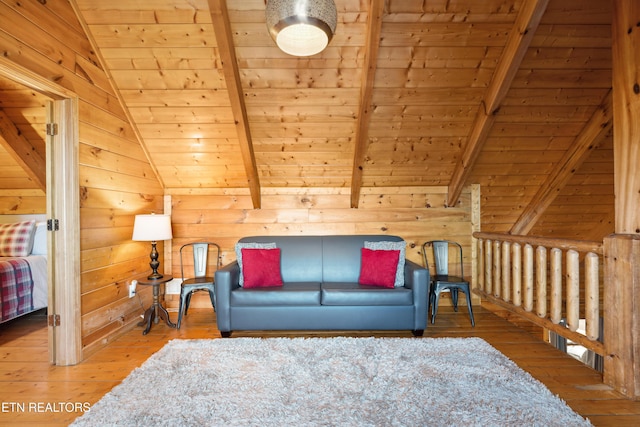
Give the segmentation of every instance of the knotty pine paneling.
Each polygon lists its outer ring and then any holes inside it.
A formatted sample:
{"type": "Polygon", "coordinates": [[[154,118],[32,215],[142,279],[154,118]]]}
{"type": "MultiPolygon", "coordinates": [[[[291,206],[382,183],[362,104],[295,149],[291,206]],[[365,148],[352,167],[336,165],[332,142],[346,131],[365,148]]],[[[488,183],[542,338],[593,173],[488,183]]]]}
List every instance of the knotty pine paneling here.
{"type": "MultiPolygon", "coordinates": [[[[139,90],[123,89],[119,92],[129,107],[164,107],[168,105],[172,105],[177,107],[194,106],[206,106],[210,105],[221,106],[229,106],[230,102],[226,91],[202,89],[191,89],[167,91],[166,89],[153,89],[139,90]]],[[[131,59],[124,58],[123,61],[131,62],[131,59]]],[[[167,52],[163,57],[171,55],[171,52],[167,52]]],[[[154,62],[159,59],[152,56],[154,62]]],[[[150,53],[156,53],[156,49],[154,51],[150,53]]],[[[161,51],[158,55],[163,55],[161,51]]],[[[179,60],[184,61],[184,59],[179,60]]]]}
{"type": "Polygon", "coordinates": [[[533,228],[530,234],[548,237],[601,241],[604,237],[614,232],[614,182],[613,139],[610,135],[594,151],[573,176],[567,185],[561,190],[556,198],[533,228]],[[598,218],[595,224],[593,218],[598,218]]]}
{"type": "MultiPolygon", "coordinates": [[[[373,88],[371,121],[362,136],[367,138],[362,177],[362,186],[448,185],[468,139],[473,121],[494,76],[507,40],[510,34],[521,31],[513,26],[524,2],[520,0],[466,0],[453,2],[395,1],[384,4],[373,88]]],[[[238,140],[230,116],[228,95],[221,79],[223,67],[211,21],[207,2],[144,1],[140,2],[77,0],[78,6],[144,139],[165,185],[170,189],[246,187],[245,167],[238,154],[238,140]]],[[[239,94],[245,104],[260,187],[350,187],[354,151],[361,90],[370,2],[358,0],[337,0],[338,29],[328,48],[319,54],[304,59],[286,55],[276,47],[264,28],[264,0],[227,1],[232,44],[241,81],[239,94]]],[[[557,162],[582,130],[611,81],[611,3],[598,0],[550,0],[512,84],[500,106],[481,157],[467,183],[480,183],[488,202],[485,219],[505,219],[528,204],[544,177],[561,167],[557,162]],[[506,199],[514,202],[507,217],[501,213],[506,199]]],[[[509,224],[485,222],[488,227],[503,228],[509,224]]]]}
{"type": "MultiPolygon", "coordinates": [[[[136,213],[163,212],[163,190],[144,153],[108,81],[108,75],[98,66],[99,62],[70,4],[66,2],[26,2],[25,4],[0,0],[0,11],[4,19],[0,36],[0,49],[6,59],[60,85],[78,96],[81,156],[79,168],[81,208],[80,216],[81,252],[81,313],[83,346],[94,350],[136,324],[142,311],[139,301],[127,299],[125,283],[149,270],[149,245],[138,242],[132,245],[131,238],[133,218],[136,213]]],[[[149,290],[142,295],[149,300],[149,290]]]]}
{"type": "Polygon", "coordinates": [[[337,2],[338,13],[338,27],[329,47],[320,54],[307,58],[294,58],[279,51],[264,29],[264,3],[257,1],[229,4],[229,11],[244,98],[248,116],[261,187],[349,187],[352,172],[353,142],[355,135],[362,79],[366,24],[369,5],[363,2],[346,0],[337,2]],[[272,149],[279,145],[283,152],[279,154],[272,149]],[[335,152],[327,147],[339,147],[335,152]],[[304,140],[310,144],[300,144],[304,140]]]}
{"type": "Polygon", "coordinates": [[[378,61],[378,66],[382,68],[425,68],[429,67],[444,68],[462,68],[475,67],[490,68],[495,67],[499,58],[501,52],[501,48],[495,47],[463,46],[450,46],[444,47],[440,46],[406,47],[397,46],[389,47],[381,46],[379,50],[378,61]]]}
{"type": "MultiPolygon", "coordinates": [[[[465,189],[457,206],[450,208],[446,207],[446,187],[405,187],[363,188],[359,209],[349,208],[350,198],[348,191],[337,188],[287,188],[264,189],[262,196],[262,209],[252,210],[250,199],[245,190],[234,195],[229,188],[225,195],[212,190],[207,194],[184,194],[179,190],[171,191],[172,220],[174,237],[172,243],[172,270],[175,277],[180,271],[179,256],[178,252],[181,245],[190,241],[209,240],[221,245],[221,258],[223,266],[235,260],[234,245],[241,237],[253,235],[311,235],[352,234],[385,234],[402,236],[407,242],[407,257],[422,265],[421,245],[424,241],[436,239],[452,239],[462,243],[465,253],[465,269],[471,273],[471,230],[478,225],[472,224],[472,194],[470,188],[465,189]]],[[[202,301],[193,303],[206,306],[211,304],[203,296],[202,301]]]]}
{"type": "MultiPolygon", "coordinates": [[[[483,231],[508,232],[550,176],[563,166],[559,162],[572,147],[611,86],[611,6],[609,2],[570,0],[566,2],[550,1],[537,31],[497,115],[495,122],[470,179],[481,184],[483,231]],[[575,8],[575,13],[566,14],[566,10],[575,8]]],[[[604,211],[585,211],[581,207],[591,204],[606,206],[613,212],[613,159],[599,155],[600,149],[595,151],[575,172],[570,181],[528,234],[540,236],[600,240],[613,230],[607,231],[610,215],[604,211]],[[584,215],[592,214],[590,222],[584,215]]]]}
{"type": "Polygon", "coordinates": [[[0,183],[7,184],[15,188],[8,190],[0,190],[0,215],[29,214],[41,214],[46,212],[46,195],[42,190],[36,189],[20,189],[20,182],[15,180],[0,178],[0,183]]]}
{"type": "MultiPolygon", "coordinates": [[[[0,112],[8,126],[14,126],[17,132],[9,132],[10,135],[17,134],[21,142],[29,145],[35,154],[44,158],[45,154],[44,136],[45,132],[47,97],[26,87],[19,83],[2,77],[0,81],[0,112]]],[[[46,194],[16,160],[13,151],[9,151],[5,144],[13,146],[12,141],[6,141],[0,133],[0,197],[0,214],[33,214],[46,212],[46,194]]]]}

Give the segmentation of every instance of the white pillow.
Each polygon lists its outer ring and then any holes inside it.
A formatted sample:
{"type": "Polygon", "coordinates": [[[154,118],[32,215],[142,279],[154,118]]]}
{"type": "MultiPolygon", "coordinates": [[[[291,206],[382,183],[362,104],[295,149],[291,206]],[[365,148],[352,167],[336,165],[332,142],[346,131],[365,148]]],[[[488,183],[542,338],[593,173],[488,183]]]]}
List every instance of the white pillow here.
{"type": "Polygon", "coordinates": [[[264,243],[253,242],[241,243],[240,242],[235,245],[235,250],[238,263],[240,268],[239,285],[242,287],[244,284],[243,272],[242,261],[242,248],[257,249],[272,249],[276,248],[276,242],[264,243]]]}
{"type": "Polygon", "coordinates": [[[34,242],[32,252],[33,255],[47,255],[47,235],[46,222],[36,222],[36,227],[34,235],[34,242]]]}
{"type": "Polygon", "coordinates": [[[404,287],[404,269],[406,253],[406,242],[404,241],[394,242],[396,241],[381,241],[377,242],[365,241],[364,244],[364,248],[372,250],[399,250],[399,257],[394,285],[394,287],[404,287]]]}

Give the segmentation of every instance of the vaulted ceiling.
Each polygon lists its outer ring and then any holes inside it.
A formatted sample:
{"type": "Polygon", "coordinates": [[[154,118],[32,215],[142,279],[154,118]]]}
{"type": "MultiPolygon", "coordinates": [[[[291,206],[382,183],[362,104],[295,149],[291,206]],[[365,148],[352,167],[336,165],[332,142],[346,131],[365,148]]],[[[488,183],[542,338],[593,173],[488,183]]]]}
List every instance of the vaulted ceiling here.
{"type": "Polygon", "coordinates": [[[350,190],[352,207],[357,207],[361,188],[376,186],[448,186],[447,205],[455,205],[464,185],[481,184],[483,230],[594,239],[613,231],[613,175],[611,91],[611,3],[606,0],[336,0],[339,26],[328,48],[314,57],[292,57],[280,51],[270,37],[265,24],[265,0],[71,0],[101,65],[106,70],[158,177],[167,190],[195,188],[249,188],[255,207],[260,207],[261,189],[268,187],[344,187],[350,190]]]}

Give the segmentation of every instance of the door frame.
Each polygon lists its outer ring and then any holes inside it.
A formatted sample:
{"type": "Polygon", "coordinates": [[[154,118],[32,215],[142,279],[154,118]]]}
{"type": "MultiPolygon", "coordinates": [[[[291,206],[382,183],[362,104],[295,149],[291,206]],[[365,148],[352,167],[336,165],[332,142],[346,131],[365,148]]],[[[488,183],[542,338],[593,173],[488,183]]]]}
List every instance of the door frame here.
{"type": "Polygon", "coordinates": [[[74,365],[82,360],[80,271],[80,215],[79,192],[79,135],[78,98],[76,94],[41,76],[5,58],[0,56],[0,75],[10,79],[48,97],[52,100],[47,107],[47,123],[55,123],[56,131],[48,132],[46,143],[47,149],[46,162],[47,174],[46,197],[47,220],[58,224],[57,230],[47,230],[48,254],[48,313],[49,317],[48,336],[49,359],[51,364],[62,365],[74,365]]]}

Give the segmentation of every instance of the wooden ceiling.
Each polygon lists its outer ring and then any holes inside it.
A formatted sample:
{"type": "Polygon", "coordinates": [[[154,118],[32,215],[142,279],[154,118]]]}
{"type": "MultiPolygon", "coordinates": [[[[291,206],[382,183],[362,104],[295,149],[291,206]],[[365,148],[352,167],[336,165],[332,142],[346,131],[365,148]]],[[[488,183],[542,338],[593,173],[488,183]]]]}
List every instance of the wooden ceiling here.
{"type": "Polygon", "coordinates": [[[447,205],[454,205],[463,187],[473,183],[482,185],[482,230],[598,239],[613,231],[613,166],[611,118],[611,1],[600,0],[336,0],[339,26],[328,48],[318,55],[299,59],[277,49],[265,26],[265,0],[71,0],[100,63],[109,75],[157,175],[167,191],[198,188],[249,188],[255,207],[260,207],[260,191],[267,187],[344,187],[350,190],[352,207],[357,207],[361,188],[376,186],[448,186],[447,205]]]}
{"type": "Polygon", "coordinates": [[[46,97],[37,92],[5,78],[0,78],[0,179],[3,183],[1,188],[8,188],[20,191],[22,195],[35,191],[40,194],[46,187],[45,139],[46,131],[46,97]]]}

